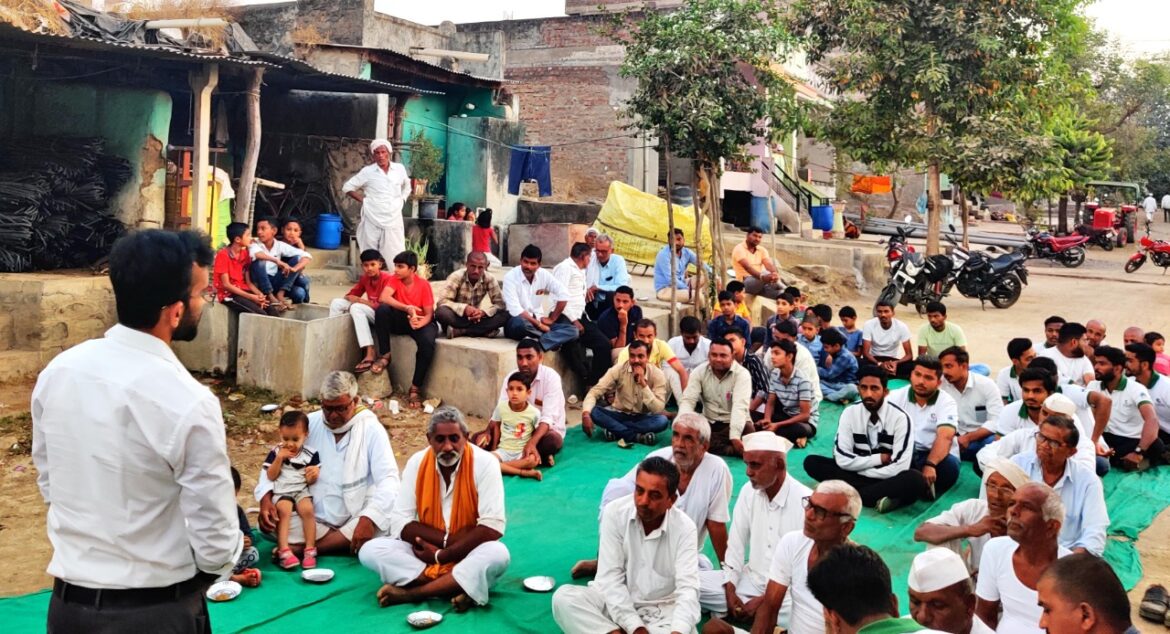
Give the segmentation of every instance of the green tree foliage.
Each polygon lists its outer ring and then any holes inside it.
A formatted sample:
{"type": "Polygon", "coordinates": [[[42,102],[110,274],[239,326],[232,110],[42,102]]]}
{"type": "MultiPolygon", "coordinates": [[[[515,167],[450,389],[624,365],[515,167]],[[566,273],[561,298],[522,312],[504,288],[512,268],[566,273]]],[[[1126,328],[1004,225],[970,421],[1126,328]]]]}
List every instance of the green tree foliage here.
{"type": "Polygon", "coordinates": [[[894,163],[927,165],[930,178],[931,210],[928,226],[928,253],[938,251],[938,173],[973,175],[970,162],[981,161],[986,183],[994,183],[1045,145],[1023,114],[1029,96],[1040,93],[1045,63],[1076,25],[1074,18],[1080,0],[796,0],[790,17],[794,32],[807,34],[810,60],[820,65],[822,73],[844,96],[823,122],[823,132],[831,141],[857,159],[876,165],[894,163]],[[1031,130],[1025,149],[1011,147],[1011,135],[1031,130]]]}

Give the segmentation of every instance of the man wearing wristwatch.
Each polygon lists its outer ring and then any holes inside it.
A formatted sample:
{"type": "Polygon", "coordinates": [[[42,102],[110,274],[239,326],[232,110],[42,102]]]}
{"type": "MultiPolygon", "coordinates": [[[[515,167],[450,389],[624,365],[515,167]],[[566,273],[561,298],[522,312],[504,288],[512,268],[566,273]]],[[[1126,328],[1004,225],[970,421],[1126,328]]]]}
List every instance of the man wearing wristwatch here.
{"type": "Polygon", "coordinates": [[[942,365],[936,358],[926,355],[922,355],[915,359],[910,378],[910,385],[890,392],[887,400],[910,416],[914,438],[914,453],[911,463],[911,469],[922,472],[927,484],[927,499],[936,499],[950,489],[958,479],[960,462],[958,444],[955,438],[957,426],[957,404],[953,398],[940,390],[942,378],[942,365]]]}
{"type": "Polygon", "coordinates": [[[1087,390],[1104,392],[1113,400],[1109,419],[1102,437],[1114,452],[1111,461],[1116,467],[1129,471],[1142,471],[1150,466],[1150,459],[1159,460],[1165,448],[1158,436],[1159,426],[1153,403],[1148,390],[1141,382],[1124,376],[1127,355],[1120,349],[1103,345],[1096,348],[1093,359],[1093,365],[1096,379],[1087,386],[1087,390]]]}

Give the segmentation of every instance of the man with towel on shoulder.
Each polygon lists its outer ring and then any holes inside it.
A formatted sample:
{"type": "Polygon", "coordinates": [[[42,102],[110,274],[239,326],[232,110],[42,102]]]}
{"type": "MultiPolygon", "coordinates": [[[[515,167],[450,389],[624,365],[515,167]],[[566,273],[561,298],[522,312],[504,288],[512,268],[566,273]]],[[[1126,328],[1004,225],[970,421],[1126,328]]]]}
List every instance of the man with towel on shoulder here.
{"type": "Polygon", "coordinates": [[[362,205],[357,237],[360,250],[373,249],[380,251],[385,262],[392,262],[395,256],[405,250],[405,241],[402,208],[411,191],[410,178],[403,164],[391,162],[392,145],[385,139],[374,139],[369,146],[374,163],[366,166],[344,184],[341,191],[362,205]]]}
{"type": "Polygon", "coordinates": [[[975,614],[976,597],[974,593],[974,585],[962,558],[951,550],[940,548],[931,548],[915,557],[908,578],[908,589],[911,615],[917,623],[925,627],[951,634],[992,634],[993,630],[986,626],[975,614]]]}

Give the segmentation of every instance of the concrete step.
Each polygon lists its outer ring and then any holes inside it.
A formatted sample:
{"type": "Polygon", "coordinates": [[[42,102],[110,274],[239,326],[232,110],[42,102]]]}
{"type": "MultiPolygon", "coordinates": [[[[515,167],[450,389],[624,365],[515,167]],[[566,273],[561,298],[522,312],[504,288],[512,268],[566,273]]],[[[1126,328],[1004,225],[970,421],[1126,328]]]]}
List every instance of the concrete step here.
{"type": "Polygon", "coordinates": [[[337,266],[349,266],[349,252],[347,248],[341,248],[334,250],[328,250],[313,248],[309,248],[308,252],[313,256],[307,268],[311,270],[326,268],[331,268],[337,266]]]}
{"type": "Polygon", "coordinates": [[[347,288],[351,287],[354,282],[350,276],[350,269],[347,267],[343,269],[339,268],[322,268],[309,270],[308,273],[314,292],[317,287],[324,286],[343,286],[347,288]]]}

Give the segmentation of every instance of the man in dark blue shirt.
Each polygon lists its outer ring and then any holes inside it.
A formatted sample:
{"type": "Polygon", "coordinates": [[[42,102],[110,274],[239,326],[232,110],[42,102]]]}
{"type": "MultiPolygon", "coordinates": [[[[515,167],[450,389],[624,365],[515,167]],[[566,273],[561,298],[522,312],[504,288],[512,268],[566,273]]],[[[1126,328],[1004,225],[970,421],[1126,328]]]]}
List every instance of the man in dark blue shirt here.
{"type": "Polygon", "coordinates": [[[613,296],[613,305],[602,312],[598,319],[597,324],[602,333],[609,339],[612,347],[615,352],[625,347],[634,340],[635,326],[642,318],[642,309],[636,305],[633,290],[628,286],[622,285],[615,290],[613,296]]]}

